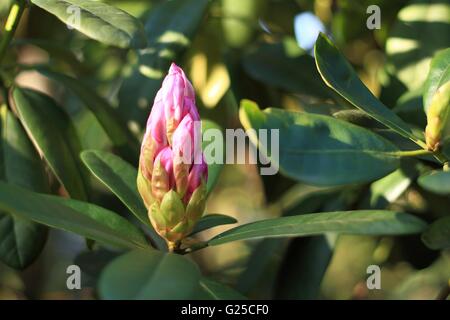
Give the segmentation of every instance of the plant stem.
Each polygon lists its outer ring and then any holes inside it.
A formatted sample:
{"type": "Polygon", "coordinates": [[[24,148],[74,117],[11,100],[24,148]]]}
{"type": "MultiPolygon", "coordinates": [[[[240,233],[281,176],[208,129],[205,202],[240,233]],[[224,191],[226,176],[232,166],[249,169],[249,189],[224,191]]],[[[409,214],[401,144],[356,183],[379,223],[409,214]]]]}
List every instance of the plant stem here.
{"type": "Polygon", "coordinates": [[[428,150],[422,149],[418,150],[406,151],[403,151],[393,152],[394,155],[401,157],[413,157],[425,155],[432,155],[433,153],[433,152],[428,150]]]}
{"type": "Polygon", "coordinates": [[[5,56],[7,49],[13,37],[25,8],[26,6],[26,0],[17,0],[11,7],[9,13],[5,26],[5,31],[4,29],[3,35],[0,42],[0,66],[5,56]]]}

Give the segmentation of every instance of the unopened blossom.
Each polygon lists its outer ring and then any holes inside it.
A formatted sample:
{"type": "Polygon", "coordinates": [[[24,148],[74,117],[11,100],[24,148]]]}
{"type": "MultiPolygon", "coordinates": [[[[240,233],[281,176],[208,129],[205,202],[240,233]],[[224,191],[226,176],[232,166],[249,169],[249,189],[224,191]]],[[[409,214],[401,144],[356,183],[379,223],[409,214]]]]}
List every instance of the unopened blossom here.
{"type": "Polygon", "coordinates": [[[200,146],[200,137],[201,133],[200,118],[196,107],[194,89],[181,68],[173,63],[162,85],[155,98],[151,112],[147,122],[146,131],[142,142],[137,183],[138,189],[148,211],[149,218],[155,230],[171,244],[176,243],[191,232],[196,223],[202,215],[205,207],[206,195],[206,184],[208,173],[208,168],[200,146]]]}
{"type": "Polygon", "coordinates": [[[438,88],[433,96],[427,112],[427,121],[426,132],[425,132],[428,149],[432,151],[436,151],[442,147],[450,138],[450,81],[438,88]]]}

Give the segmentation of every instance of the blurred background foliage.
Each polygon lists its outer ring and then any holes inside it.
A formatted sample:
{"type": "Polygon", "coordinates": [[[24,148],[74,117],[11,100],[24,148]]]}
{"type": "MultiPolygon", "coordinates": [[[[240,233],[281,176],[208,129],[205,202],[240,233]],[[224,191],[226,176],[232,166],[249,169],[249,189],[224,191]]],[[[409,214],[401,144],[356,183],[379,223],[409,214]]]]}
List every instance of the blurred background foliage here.
{"type": "MultiPolygon", "coordinates": [[[[426,120],[422,105],[421,90],[432,55],[450,44],[450,3],[445,0],[212,0],[159,1],[145,0],[103,0],[140,19],[146,27],[150,46],[142,51],[125,50],[106,46],[68,28],[53,16],[35,6],[29,7],[20,23],[13,49],[8,52],[1,72],[17,74],[16,83],[50,94],[64,107],[72,119],[83,149],[110,149],[114,145],[84,100],[77,98],[60,80],[51,76],[49,69],[77,77],[78,81],[95,90],[111,104],[139,140],[154,96],[171,61],[175,61],[185,69],[195,88],[201,116],[215,121],[223,128],[239,128],[238,103],[242,98],[252,99],[262,106],[281,106],[288,109],[329,115],[349,107],[320,80],[312,54],[316,33],[308,27],[314,25],[330,36],[352,64],[367,87],[405,120],[423,130],[426,120]],[[381,30],[370,30],[366,27],[367,7],[374,4],[381,8],[381,30]],[[20,62],[19,68],[6,66],[16,60],[20,62]]],[[[271,298],[380,299],[433,299],[440,295],[450,276],[450,252],[429,250],[421,243],[419,235],[404,237],[330,236],[290,239],[269,239],[233,243],[203,250],[194,255],[204,274],[234,286],[252,298],[271,298]],[[382,290],[366,289],[366,267],[376,263],[382,267],[382,290]]],[[[326,211],[377,208],[401,209],[429,220],[449,214],[450,198],[425,192],[415,181],[418,174],[416,163],[412,160],[402,164],[402,168],[373,184],[334,188],[319,188],[303,185],[280,175],[261,177],[255,165],[226,165],[207,204],[207,213],[228,213],[242,223],[275,216],[326,211]]],[[[93,299],[96,269],[110,259],[109,255],[90,256],[81,237],[51,229],[43,254],[24,272],[18,272],[0,263],[0,298],[93,299]],[[65,268],[76,260],[85,272],[82,291],[67,291],[65,268]],[[82,265],[91,266],[90,273],[82,265]]],[[[124,206],[99,183],[92,178],[92,202],[125,214],[124,206]]],[[[11,1],[2,0],[0,4],[0,21],[3,26],[11,1]]],[[[136,161],[136,156],[130,155],[128,161],[136,161]]]]}

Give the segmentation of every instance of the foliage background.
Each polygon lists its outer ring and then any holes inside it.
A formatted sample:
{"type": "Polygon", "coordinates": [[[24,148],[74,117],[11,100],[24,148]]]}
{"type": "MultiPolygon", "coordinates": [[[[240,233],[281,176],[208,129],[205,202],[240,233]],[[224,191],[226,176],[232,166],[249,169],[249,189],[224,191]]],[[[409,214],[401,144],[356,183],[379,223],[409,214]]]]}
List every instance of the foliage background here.
{"type": "MultiPolygon", "coordinates": [[[[16,41],[2,65],[2,73],[16,73],[18,68],[8,69],[7,64],[20,63],[16,84],[44,92],[56,99],[70,116],[83,149],[112,149],[112,142],[90,108],[59,81],[48,75],[48,69],[72,75],[104,97],[116,110],[136,137],[140,137],[154,95],[170,60],[174,60],[185,68],[198,94],[198,104],[201,116],[213,120],[223,128],[241,128],[238,115],[239,101],[244,98],[256,101],[261,107],[272,106],[318,114],[332,114],[349,106],[334,103],[316,70],[313,59],[304,52],[298,57],[294,31],[294,17],[301,12],[312,11],[321,19],[332,38],[370,91],[405,120],[423,129],[426,123],[421,90],[431,59],[436,52],[449,46],[449,2],[444,0],[424,1],[266,0],[210,1],[208,8],[202,11],[205,1],[176,1],[172,9],[154,14],[162,1],[136,0],[104,0],[108,3],[126,11],[151,27],[152,38],[169,30],[175,32],[166,44],[158,44],[154,52],[139,58],[136,51],[107,46],[69,29],[55,17],[34,5],[26,10],[16,33],[16,41]],[[381,7],[382,29],[373,31],[366,28],[367,8],[371,3],[381,7]],[[138,60],[149,67],[139,69],[146,77],[137,71],[138,60]],[[433,5],[447,6],[436,10],[433,5]],[[414,4],[415,10],[404,10],[414,4]]],[[[204,249],[193,255],[204,275],[230,285],[252,298],[393,299],[435,299],[444,290],[450,275],[450,255],[448,251],[429,250],[422,242],[419,235],[396,237],[329,235],[316,238],[270,239],[239,242],[204,249]],[[366,269],[371,263],[382,266],[382,290],[366,290],[366,269]]],[[[244,223],[282,215],[357,209],[390,209],[411,212],[429,222],[449,214],[450,198],[426,191],[417,184],[414,160],[407,160],[390,180],[352,186],[331,188],[313,187],[282,176],[260,177],[256,165],[225,165],[207,204],[207,213],[227,213],[244,223]]],[[[79,255],[87,250],[83,237],[62,231],[50,230],[44,250],[35,262],[23,271],[17,271],[0,262],[0,298],[95,299],[94,285],[99,266],[109,259],[108,255],[82,260],[79,255]],[[79,292],[66,290],[66,269],[74,260],[84,264],[91,274],[83,274],[83,289],[79,292]]],[[[121,202],[92,176],[89,201],[127,216],[128,212],[121,202]]],[[[10,1],[0,3],[0,20],[4,26],[10,1]]],[[[229,227],[225,226],[201,234],[204,240],[229,227]]],[[[64,195],[64,191],[54,179],[50,184],[54,193],[64,195]]],[[[135,163],[137,155],[128,153],[128,161],[135,163]]]]}

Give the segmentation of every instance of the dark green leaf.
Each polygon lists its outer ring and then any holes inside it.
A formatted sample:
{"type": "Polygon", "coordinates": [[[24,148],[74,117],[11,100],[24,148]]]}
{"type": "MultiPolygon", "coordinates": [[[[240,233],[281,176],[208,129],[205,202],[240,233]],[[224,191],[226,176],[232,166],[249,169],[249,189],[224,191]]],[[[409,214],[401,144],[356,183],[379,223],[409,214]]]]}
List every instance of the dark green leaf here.
{"type": "Polygon", "coordinates": [[[438,171],[430,174],[428,173],[419,177],[418,181],[419,185],[425,189],[435,193],[445,195],[450,193],[450,171],[438,171]]]}
{"type": "Polygon", "coordinates": [[[361,210],[359,211],[345,211],[317,213],[263,220],[247,224],[231,229],[220,234],[208,241],[208,245],[218,245],[234,241],[268,237],[283,237],[306,236],[323,234],[329,232],[335,232],[343,234],[376,235],[397,235],[419,233],[427,226],[424,222],[418,218],[408,214],[390,211],[378,210],[361,210]]]}
{"type": "Polygon", "coordinates": [[[286,38],[283,42],[274,44],[263,44],[250,52],[243,57],[243,66],[245,70],[252,78],[273,86],[295,93],[327,98],[331,96],[332,92],[328,90],[321,80],[314,63],[314,59],[300,48],[294,39],[286,38]]]}
{"type": "Polygon", "coordinates": [[[10,212],[12,214],[20,216],[51,227],[76,233],[87,238],[95,240],[104,243],[127,248],[144,248],[148,246],[146,240],[141,231],[132,224],[122,217],[113,212],[98,206],[85,202],[54,196],[45,195],[29,191],[6,183],[0,182],[0,209],[10,212]]]}
{"type": "Polygon", "coordinates": [[[155,96],[170,65],[174,61],[179,61],[181,56],[191,44],[191,40],[194,35],[208,5],[208,0],[174,0],[172,1],[165,1],[152,9],[145,26],[148,42],[147,48],[139,52],[139,62],[130,76],[126,78],[119,92],[119,110],[122,116],[128,121],[132,121],[142,127],[145,123],[155,96]]]}
{"type": "Polygon", "coordinates": [[[200,281],[200,285],[201,291],[199,295],[199,299],[214,300],[246,300],[247,298],[238,292],[229,287],[218,282],[213,281],[203,277],[200,281]]]}
{"type": "Polygon", "coordinates": [[[430,67],[430,71],[424,85],[423,103],[425,110],[427,110],[435,93],[438,88],[450,80],[450,47],[437,53],[432,59],[430,67]]]}
{"type": "Polygon", "coordinates": [[[92,173],[119,198],[137,218],[149,228],[152,238],[158,246],[158,248],[163,248],[166,244],[156,233],[150,223],[145,206],[138,192],[136,182],[137,174],[137,170],[131,165],[117,156],[108,152],[88,150],[90,151],[84,151],[81,155],[82,160],[92,173]]]}
{"type": "Polygon", "coordinates": [[[235,218],[226,215],[218,214],[209,214],[204,216],[203,216],[196,225],[191,233],[191,235],[201,232],[208,229],[216,227],[222,225],[233,224],[238,222],[235,218]]]}
{"type": "Polygon", "coordinates": [[[133,299],[141,300],[144,299],[176,299],[176,300],[193,298],[199,287],[199,281],[201,276],[198,267],[192,262],[184,257],[179,255],[152,250],[145,251],[141,250],[137,250],[128,253],[116,259],[105,268],[100,278],[99,287],[100,298],[110,300],[133,299]]]}
{"type": "Polygon", "coordinates": [[[438,249],[445,249],[450,247],[450,217],[446,216],[448,217],[441,218],[432,223],[425,231],[422,235],[422,240],[429,248],[437,250],[438,249]]]}
{"type": "Polygon", "coordinates": [[[146,44],[146,38],[142,24],[135,18],[124,11],[103,3],[89,0],[31,0],[31,2],[54,15],[69,26],[76,29],[89,37],[106,44],[116,46],[122,48],[143,48],[146,44]]]}
{"type": "MultiPolygon", "coordinates": [[[[0,108],[1,119],[0,124],[1,139],[0,150],[0,179],[35,191],[46,192],[49,190],[46,176],[40,158],[19,122],[12,113],[5,108],[0,108]]],[[[46,228],[27,219],[16,216],[7,211],[0,211],[0,260],[14,268],[23,269],[33,262],[41,251],[45,243],[47,232],[46,228]]]]}
{"type": "Polygon", "coordinates": [[[137,140],[128,129],[126,124],[116,113],[107,100],[100,96],[88,86],[79,80],[63,74],[57,73],[45,68],[38,68],[37,70],[42,74],[58,83],[62,84],[73,92],[93,113],[111,140],[115,147],[126,153],[138,154],[139,150],[139,144],[137,140]]]}
{"type": "Polygon", "coordinates": [[[87,198],[87,180],[82,178],[85,177],[83,165],[79,159],[80,145],[74,128],[69,117],[55,101],[49,97],[41,93],[29,89],[15,88],[13,92],[14,102],[20,118],[28,134],[38,148],[49,165],[49,166],[60,182],[65,188],[71,197],[82,200],[87,198]]]}
{"type": "Polygon", "coordinates": [[[82,64],[75,54],[69,48],[63,44],[57,43],[49,40],[39,39],[17,39],[11,44],[20,46],[23,45],[29,45],[34,46],[46,51],[49,55],[50,59],[53,59],[63,63],[69,66],[74,73],[82,73],[86,71],[86,67],[82,64]]]}
{"type": "Polygon", "coordinates": [[[402,135],[412,140],[421,146],[425,146],[413,133],[409,126],[391,110],[381,103],[367,88],[361,81],[348,61],[343,56],[329,39],[325,35],[320,34],[316,42],[315,49],[315,57],[317,67],[325,83],[354,106],[366,112],[373,118],[402,135]]]}
{"type": "MultiPolygon", "coordinates": [[[[323,185],[336,185],[365,182],[381,178],[397,168],[400,160],[394,154],[398,149],[390,142],[368,130],[349,123],[326,116],[305,113],[291,112],[271,108],[261,111],[256,104],[244,99],[241,104],[240,115],[241,122],[246,129],[279,129],[279,161],[267,151],[268,147],[254,137],[249,137],[258,148],[272,160],[272,166],[279,165],[280,172],[288,176],[310,184],[323,185]]],[[[267,137],[267,141],[273,140],[267,137]]]]}

